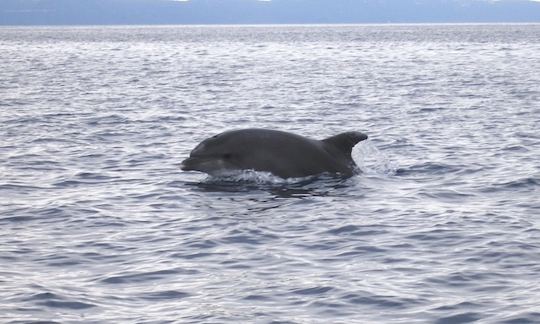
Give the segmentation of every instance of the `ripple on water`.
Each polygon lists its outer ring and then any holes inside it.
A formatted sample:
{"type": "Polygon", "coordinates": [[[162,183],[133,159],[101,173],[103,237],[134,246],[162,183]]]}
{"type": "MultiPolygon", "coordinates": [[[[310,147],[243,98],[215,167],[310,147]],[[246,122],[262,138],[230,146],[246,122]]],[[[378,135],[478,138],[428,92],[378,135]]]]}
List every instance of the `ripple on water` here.
{"type": "Polygon", "coordinates": [[[325,286],[321,286],[323,287],[315,287],[293,290],[292,293],[300,295],[322,295],[334,289],[331,287],[325,286]]]}
{"type": "Polygon", "coordinates": [[[91,303],[78,301],[56,294],[48,292],[43,293],[38,293],[29,297],[24,301],[31,302],[36,305],[43,306],[51,308],[55,308],[71,310],[82,310],[94,307],[97,305],[91,303]]]}
{"type": "Polygon", "coordinates": [[[538,323],[539,320],[540,322],[540,312],[521,312],[521,313],[514,315],[510,316],[507,318],[501,319],[500,323],[509,324],[527,324],[538,323]]]}
{"type": "Polygon", "coordinates": [[[140,299],[154,301],[171,301],[178,300],[186,298],[190,296],[190,294],[185,292],[174,290],[164,290],[166,291],[148,292],[150,293],[141,294],[139,297],[140,299]]]}
{"type": "Polygon", "coordinates": [[[448,316],[440,318],[435,321],[435,323],[440,324],[446,324],[465,323],[469,323],[477,321],[483,318],[484,316],[483,314],[474,312],[465,312],[457,314],[448,316]]]}
{"type": "Polygon", "coordinates": [[[366,292],[361,293],[353,293],[347,294],[341,297],[341,299],[351,304],[352,304],[364,307],[369,306],[374,306],[380,309],[397,309],[409,307],[415,304],[419,304],[417,300],[410,298],[404,298],[396,296],[386,295],[381,295],[373,294],[366,292]]]}
{"type": "Polygon", "coordinates": [[[111,275],[106,278],[99,280],[104,283],[111,284],[126,284],[146,282],[157,281],[164,280],[173,275],[191,275],[196,274],[200,271],[193,269],[168,269],[166,270],[152,271],[129,274],[111,275]]]}

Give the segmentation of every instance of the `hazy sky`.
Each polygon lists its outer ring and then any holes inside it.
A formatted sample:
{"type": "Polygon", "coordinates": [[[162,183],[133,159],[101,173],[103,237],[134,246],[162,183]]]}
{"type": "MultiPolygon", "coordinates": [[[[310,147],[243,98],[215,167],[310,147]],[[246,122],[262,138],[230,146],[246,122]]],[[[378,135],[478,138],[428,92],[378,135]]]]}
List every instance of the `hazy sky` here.
{"type": "Polygon", "coordinates": [[[0,0],[0,25],[54,24],[225,24],[290,23],[388,23],[451,22],[540,22],[540,0],[188,0],[7,0],[0,0]]]}

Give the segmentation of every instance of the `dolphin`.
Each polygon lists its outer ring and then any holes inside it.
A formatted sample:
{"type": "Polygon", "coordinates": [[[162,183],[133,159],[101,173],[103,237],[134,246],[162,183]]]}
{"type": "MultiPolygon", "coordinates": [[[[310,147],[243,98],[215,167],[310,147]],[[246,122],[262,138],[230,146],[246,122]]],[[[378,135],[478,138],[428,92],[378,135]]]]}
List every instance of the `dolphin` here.
{"type": "Polygon", "coordinates": [[[219,175],[242,170],[250,170],[268,172],[285,179],[311,176],[325,173],[345,177],[352,176],[357,168],[351,156],[352,149],[358,142],[368,139],[367,135],[354,131],[342,133],[322,140],[318,140],[287,132],[267,129],[252,128],[227,131],[213,136],[202,141],[192,150],[189,157],[182,162],[181,169],[185,171],[198,171],[213,175],[219,175]]]}

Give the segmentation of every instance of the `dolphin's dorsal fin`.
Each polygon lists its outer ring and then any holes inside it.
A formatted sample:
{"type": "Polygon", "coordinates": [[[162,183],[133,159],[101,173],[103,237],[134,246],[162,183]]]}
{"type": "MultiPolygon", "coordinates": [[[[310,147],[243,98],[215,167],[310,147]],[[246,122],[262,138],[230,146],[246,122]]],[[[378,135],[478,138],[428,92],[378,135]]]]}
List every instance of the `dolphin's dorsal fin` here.
{"type": "Polygon", "coordinates": [[[359,142],[367,139],[369,137],[363,133],[357,132],[352,131],[343,133],[327,138],[321,141],[336,148],[340,151],[344,153],[347,157],[351,158],[352,148],[359,142]]]}

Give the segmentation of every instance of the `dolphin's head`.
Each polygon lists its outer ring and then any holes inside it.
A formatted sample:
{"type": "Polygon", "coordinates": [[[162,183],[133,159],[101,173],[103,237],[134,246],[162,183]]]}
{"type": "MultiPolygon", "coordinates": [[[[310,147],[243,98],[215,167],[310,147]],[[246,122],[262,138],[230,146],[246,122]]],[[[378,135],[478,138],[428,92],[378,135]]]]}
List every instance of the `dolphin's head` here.
{"type": "Polygon", "coordinates": [[[192,150],[189,157],[182,162],[181,167],[182,171],[199,171],[207,173],[211,175],[218,175],[241,169],[238,165],[238,161],[240,157],[240,151],[236,146],[228,144],[228,137],[226,133],[222,133],[209,138],[203,141],[192,150]]]}

